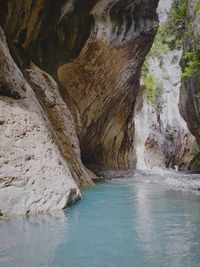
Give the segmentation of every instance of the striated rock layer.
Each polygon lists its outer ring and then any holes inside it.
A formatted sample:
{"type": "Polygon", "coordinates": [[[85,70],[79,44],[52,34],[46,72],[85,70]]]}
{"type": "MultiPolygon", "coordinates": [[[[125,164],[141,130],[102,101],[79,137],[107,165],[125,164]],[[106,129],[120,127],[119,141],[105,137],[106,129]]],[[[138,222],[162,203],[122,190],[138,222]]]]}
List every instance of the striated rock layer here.
{"type": "Polygon", "coordinates": [[[24,1],[9,1],[2,12],[2,23],[16,59],[23,68],[29,67],[31,61],[50,74],[54,76],[59,83],[61,93],[71,112],[75,121],[77,133],[80,143],[82,160],[86,164],[101,165],[108,168],[123,169],[135,166],[133,154],[134,126],[132,121],[135,99],[138,93],[140,72],[144,59],[150,48],[158,25],[156,11],[158,0],[140,0],[124,1],[120,0],[100,1],[93,0],[86,3],[79,1],[66,1],[60,0],[55,3],[48,1],[34,1],[30,2],[24,1]]]}
{"type": "Polygon", "coordinates": [[[97,0],[83,1],[79,0],[35,1],[0,0],[0,23],[6,35],[12,58],[9,54],[2,31],[1,34],[1,56],[0,85],[1,109],[0,116],[1,122],[0,129],[2,144],[0,149],[1,155],[0,176],[0,206],[1,214],[25,213],[42,211],[65,207],[67,203],[79,197],[79,191],[77,187],[92,184],[91,178],[96,178],[83,164],[91,164],[111,169],[127,169],[135,166],[134,144],[134,124],[132,120],[135,102],[138,93],[141,68],[145,57],[151,47],[158,25],[156,9],[159,0],[97,0]],[[13,58],[18,66],[14,63],[13,58]]]}
{"type": "Polygon", "coordinates": [[[134,110],[134,106],[139,86],[139,80],[141,69],[145,56],[148,52],[152,44],[154,34],[157,28],[157,17],[155,12],[157,1],[99,1],[91,11],[94,19],[94,24],[91,29],[91,33],[78,58],[69,63],[65,64],[58,69],[58,80],[62,89],[62,95],[69,107],[75,119],[77,127],[77,131],[80,142],[83,163],[92,164],[112,169],[127,169],[135,166],[135,158],[133,154],[134,127],[132,118],[134,110]]]}

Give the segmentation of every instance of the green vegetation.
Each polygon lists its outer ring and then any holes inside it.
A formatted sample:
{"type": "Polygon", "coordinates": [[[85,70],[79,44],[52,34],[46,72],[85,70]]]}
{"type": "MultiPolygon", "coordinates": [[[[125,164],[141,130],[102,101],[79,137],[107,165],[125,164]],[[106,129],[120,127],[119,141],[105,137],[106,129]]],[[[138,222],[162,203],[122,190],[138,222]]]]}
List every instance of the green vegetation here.
{"type": "MultiPolygon", "coordinates": [[[[182,43],[183,37],[187,34],[191,33],[191,26],[188,22],[186,26],[186,17],[188,4],[188,0],[179,0],[174,3],[171,9],[168,21],[163,25],[160,26],[158,30],[152,47],[147,59],[148,61],[148,57],[154,57],[161,58],[163,54],[170,50],[179,49],[183,48],[182,47],[182,43]]],[[[200,0],[197,1],[200,3],[200,0]]]]}
{"type": "Polygon", "coordinates": [[[182,45],[182,39],[187,29],[186,28],[185,20],[187,11],[188,1],[189,0],[180,0],[179,2],[175,3],[174,4],[171,10],[169,19],[167,23],[163,26],[162,32],[163,42],[168,45],[169,48],[173,50],[176,49],[180,49],[182,45]]]}
{"type": "Polygon", "coordinates": [[[192,159],[190,163],[190,168],[192,169],[196,169],[194,168],[199,167],[200,163],[200,149],[197,144],[194,144],[194,145],[191,152],[192,159]]]}
{"type": "Polygon", "coordinates": [[[163,36],[164,32],[163,27],[160,27],[157,32],[157,34],[155,38],[154,43],[149,54],[146,59],[143,66],[142,73],[142,78],[144,82],[145,88],[145,95],[148,101],[154,106],[155,106],[156,110],[159,108],[159,98],[161,95],[163,90],[162,85],[158,84],[155,80],[153,76],[149,72],[148,66],[149,64],[149,59],[151,58],[155,58],[162,59],[162,55],[168,51],[169,51],[169,48],[167,44],[163,42],[163,36]]]}
{"type": "Polygon", "coordinates": [[[169,142],[172,143],[174,140],[175,139],[174,132],[172,132],[168,133],[168,135],[166,137],[169,142]]]}
{"type": "MultiPolygon", "coordinates": [[[[198,81],[200,81],[199,77],[200,65],[200,37],[197,33],[192,27],[192,23],[187,23],[187,26],[185,30],[184,37],[185,40],[190,40],[188,45],[187,42],[189,41],[187,41],[185,46],[188,47],[192,47],[192,51],[187,52],[183,55],[182,59],[183,65],[182,63],[183,69],[182,78],[190,78],[194,76],[194,79],[197,87],[198,81]]],[[[200,0],[196,0],[196,2],[194,6],[194,12],[196,12],[200,10],[200,0]]],[[[198,100],[200,100],[200,89],[196,88],[197,93],[195,95],[198,100]]]]}
{"type": "Polygon", "coordinates": [[[195,143],[192,148],[191,153],[192,157],[194,158],[199,155],[200,155],[200,149],[197,144],[198,143],[195,143]]]}
{"type": "Polygon", "coordinates": [[[144,80],[148,73],[149,72],[148,67],[148,61],[146,57],[146,61],[145,59],[142,69],[142,79],[144,80]]]}
{"type": "Polygon", "coordinates": [[[200,11],[200,0],[197,0],[196,5],[195,3],[194,11],[196,12],[200,11]]]}
{"type": "Polygon", "coordinates": [[[155,38],[154,43],[149,54],[149,57],[154,57],[161,58],[161,56],[165,53],[170,50],[179,49],[182,47],[182,41],[183,35],[187,32],[191,32],[191,28],[189,24],[187,24],[187,28],[185,22],[185,21],[188,3],[188,0],[180,0],[176,3],[174,3],[170,12],[169,19],[164,25],[160,26],[158,30],[155,38]]]}
{"type": "MultiPolygon", "coordinates": [[[[182,74],[182,78],[190,78],[195,75],[196,78],[194,79],[199,80],[200,62],[200,50],[199,48],[194,52],[187,52],[182,58],[185,62],[185,68],[183,70],[182,74]]],[[[195,96],[199,101],[200,99],[200,92],[198,88],[197,90],[197,94],[196,92],[195,96]]]]}
{"type": "Polygon", "coordinates": [[[152,76],[149,72],[148,65],[149,64],[148,61],[151,55],[147,57],[143,65],[142,72],[142,79],[144,83],[145,93],[145,95],[148,101],[158,110],[159,102],[159,98],[161,95],[163,90],[161,85],[158,84],[154,79],[153,74],[152,76]]]}
{"type": "Polygon", "coordinates": [[[199,93],[195,93],[197,94],[195,95],[198,100],[200,100],[200,92],[197,92],[199,93]]]}
{"type": "Polygon", "coordinates": [[[195,52],[187,52],[183,57],[184,60],[186,60],[186,66],[183,71],[182,76],[183,78],[192,77],[192,75],[194,75],[196,71],[200,68],[200,60],[198,54],[195,52]]]}
{"type": "Polygon", "coordinates": [[[188,5],[188,1],[186,0],[181,0],[176,4],[175,4],[172,10],[171,15],[173,22],[178,26],[184,26],[185,22],[185,18],[187,10],[188,5]]]}
{"type": "MultiPolygon", "coordinates": [[[[194,51],[188,52],[182,57],[183,66],[182,78],[189,78],[198,73],[198,69],[200,72],[200,40],[199,36],[192,36],[192,23],[187,22],[187,16],[188,0],[177,0],[173,5],[170,13],[168,21],[163,25],[158,28],[157,34],[155,38],[154,43],[149,54],[146,59],[145,63],[144,63],[142,75],[146,90],[146,94],[147,98],[153,105],[158,106],[158,99],[162,92],[162,87],[155,81],[153,77],[148,71],[149,59],[152,58],[158,58],[158,59],[162,65],[162,56],[170,50],[179,49],[183,49],[183,40],[188,39],[193,39],[194,45],[194,51]]],[[[200,10],[200,0],[196,1],[195,9],[196,11],[200,10]]],[[[200,102],[200,90],[197,90],[196,97],[200,102]]]]}
{"type": "Polygon", "coordinates": [[[157,84],[152,75],[151,74],[147,74],[143,79],[144,79],[144,81],[146,92],[146,96],[148,100],[152,105],[156,105],[158,102],[158,100],[162,92],[162,88],[161,85],[157,84]]]}
{"type": "Polygon", "coordinates": [[[155,37],[155,39],[149,55],[149,56],[154,57],[161,58],[162,55],[168,51],[169,51],[169,47],[167,43],[163,40],[165,40],[165,28],[162,26],[160,26],[155,37]]]}

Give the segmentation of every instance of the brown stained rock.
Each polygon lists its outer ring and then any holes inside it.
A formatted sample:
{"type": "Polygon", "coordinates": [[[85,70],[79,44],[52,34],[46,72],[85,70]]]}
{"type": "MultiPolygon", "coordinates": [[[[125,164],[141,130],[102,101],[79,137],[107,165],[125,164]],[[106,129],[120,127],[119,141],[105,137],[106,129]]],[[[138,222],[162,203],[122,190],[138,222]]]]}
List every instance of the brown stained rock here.
{"type": "Polygon", "coordinates": [[[9,63],[8,62],[12,60],[11,56],[8,52],[8,47],[6,41],[5,36],[0,26],[0,41],[1,39],[0,46],[0,64],[1,68],[0,75],[0,95],[6,96],[15,99],[20,99],[24,94],[25,88],[25,84],[22,78],[22,73],[17,70],[17,66],[13,64],[14,65],[9,65],[9,63]],[[15,72],[18,79],[17,82],[12,76],[6,75],[10,72],[15,72]]]}
{"type": "Polygon", "coordinates": [[[139,81],[141,68],[143,61],[151,46],[157,27],[157,19],[155,11],[156,1],[131,1],[127,8],[127,3],[120,1],[99,1],[92,11],[95,23],[92,29],[90,37],[80,53],[79,57],[69,63],[65,64],[58,69],[58,80],[61,87],[61,93],[65,101],[68,105],[75,119],[77,127],[77,131],[80,142],[83,162],[87,164],[94,164],[103,166],[112,169],[122,169],[133,168],[135,164],[133,141],[134,139],[134,127],[133,120],[134,106],[139,88],[139,81]],[[124,13],[124,18],[117,18],[116,25],[113,25],[112,16],[118,16],[119,7],[122,14],[126,10],[129,15],[132,16],[130,22],[124,13]]]}
{"type": "Polygon", "coordinates": [[[135,102],[139,89],[139,83],[142,64],[152,44],[158,25],[156,9],[159,0],[91,0],[85,1],[79,0],[72,2],[68,6],[64,0],[52,1],[42,0],[32,1],[8,1],[7,5],[1,5],[4,10],[1,21],[9,42],[13,55],[22,69],[29,69],[27,79],[33,87],[36,94],[52,125],[55,140],[66,160],[74,162],[77,157],[77,170],[76,177],[80,176],[80,185],[86,178],[80,160],[80,153],[84,164],[93,164],[114,169],[122,169],[133,168],[135,164],[134,148],[133,144],[134,138],[134,126],[133,119],[135,102]],[[66,130],[71,116],[67,108],[61,100],[60,96],[55,99],[54,88],[49,83],[51,79],[49,75],[53,76],[60,86],[60,92],[74,119],[76,131],[80,144],[80,151],[76,148],[78,141],[73,142],[66,130]],[[31,66],[32,61],[41,69],[48,73],[33,70],[31,66]],[[47,89],[43,91],[38,82],[44,83],[47,89]],[[34,74],[34,79],[29,77],[34,74]]]}
{"type": "Polygon", "coordinates": [[[65,103],[62,99],[59,92],[58,86],[51,76],[44,72],[39,69],[39,68],[32,64],[30,69],[27,70],[27,78],[36,95],[39,100],[42,107],[47,115],[53,129],[52,133],[57,144],[60,150],[66,161],[67,161],[73,176],[76,182],[80,186],[85,186],[93,183],[91,178],[93,178],[96,176],[84,167],[81,161],[80,154],[79,142],[76,134],[74,121],[72,116],[65,103]]]}

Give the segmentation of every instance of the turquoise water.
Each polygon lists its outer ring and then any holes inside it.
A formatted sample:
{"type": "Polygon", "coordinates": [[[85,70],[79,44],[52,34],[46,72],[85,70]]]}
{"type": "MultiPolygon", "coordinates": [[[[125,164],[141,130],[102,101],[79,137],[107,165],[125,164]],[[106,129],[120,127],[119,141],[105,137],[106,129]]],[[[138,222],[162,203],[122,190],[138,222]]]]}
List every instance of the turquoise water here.
{"type": "Polygon", "coordinates": [[[200,197],[191,192],[176,191],[166,186],[156,183],[151,183],[144,180],[124,179],[101,183],[96,186],[84,191],[82,201],[72,206],[65,212],[60,212],[44,216],[31,217],[26,219],[20,218],[9,220],[0,220],[0,267],[38,267],[42,266],[59,267],[166,267],[200,267],[200,197]]]}

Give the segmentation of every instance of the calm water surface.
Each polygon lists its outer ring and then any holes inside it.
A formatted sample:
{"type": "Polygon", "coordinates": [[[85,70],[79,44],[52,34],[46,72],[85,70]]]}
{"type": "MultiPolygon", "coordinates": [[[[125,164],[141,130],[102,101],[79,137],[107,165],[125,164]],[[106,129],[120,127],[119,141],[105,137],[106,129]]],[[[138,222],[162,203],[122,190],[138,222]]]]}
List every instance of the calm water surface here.
{"type": "Polygon", "coordinates": [[[84,191],[82,200],[68,209],[65,213],[61,212],[45,216],[32,217],[27,219],[19,218],[8,220],[0,220],[0,267],[38,267],[42,266],[59,267],[164,267],[200,267],[200,196],[190,192],[175,191],[166,186],[143,179],[124,179],[101,183],[94,187],[84,191]]]}

